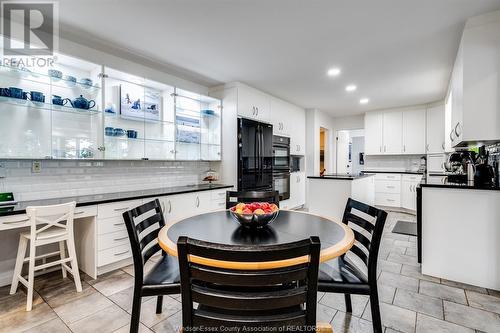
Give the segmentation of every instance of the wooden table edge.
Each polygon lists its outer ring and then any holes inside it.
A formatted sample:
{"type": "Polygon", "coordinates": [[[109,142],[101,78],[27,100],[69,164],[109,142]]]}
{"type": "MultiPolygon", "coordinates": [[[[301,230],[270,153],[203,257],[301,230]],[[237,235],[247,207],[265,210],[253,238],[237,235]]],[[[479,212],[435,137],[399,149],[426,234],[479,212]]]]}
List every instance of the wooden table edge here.
{"type": "MultiPolygon", "coordinates": [[[[260,262],[245,262],[223,261],[200,257],[191,255],[188,259],[192,262],[203,265],[228,269],[255,270],[259,270],[277,268],[291,266],[309,262],[309,257],[305,256],[284,260],[260,262]]],[[[337,222],[325,217],[305,212],[293,211],[295,213],[304,213],[317,216],[325,219],[342,227],[345,232],[343,239],[339,242],[327,248],[321,250],[320,255],[320,263],[325,262],[344,254],[353,246],[355,240],[353,231],[347,225],[337,222]]],[[[167,253],[172,256],[177,257],[177,244],[168,238],[168,232],[169,228],[187,218],[183,218],[174,222],[170,223],[161,229],[158,235],[158,242],[161,248],[167,253]]]]}

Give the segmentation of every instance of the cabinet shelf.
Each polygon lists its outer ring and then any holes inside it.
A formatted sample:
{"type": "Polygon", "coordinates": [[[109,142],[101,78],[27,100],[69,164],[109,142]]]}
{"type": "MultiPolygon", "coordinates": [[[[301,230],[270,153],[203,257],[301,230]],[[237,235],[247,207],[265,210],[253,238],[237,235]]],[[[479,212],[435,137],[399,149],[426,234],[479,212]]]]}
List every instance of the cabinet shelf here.
{"type": "Polygon", "coordinates": [[[64,78],[56,78],[52,77],[47,74],[40,73],[34,72],[24,69],[2,65],[0,65],[0,73],[5,76],[12,78],[31,82],[40,84],[49,85],[56,87],[72,89],[77,88],[91,92],[95,91],[99,91],[101,87],[95,84],[91,85],[83,84],[79,82],[70,81],[64,78]]]}
{"type": "Polygon", "coordinates": [[[174,143],[174,141],[172,140],[161,139],[147,138],[129,138],[125,136],[119,136],[121,137],[115,136],[105,136],[106,141],[107,140],[115,141],[134,142],[157,142],[174,143]]]}
{"type": "Polygon", "coordinates": [[[63,106],[40,102],[33,102],[28,100],[12,98],[8,97],[0,97],[0,104],[10,105],[18,107],[22,107],[32,109],[37,109],[49,111],[62,112],[90,116],[100,114],[100,110],[90,109],[88,110],[84,109],[80,109],[71,107],[63,106]]]}

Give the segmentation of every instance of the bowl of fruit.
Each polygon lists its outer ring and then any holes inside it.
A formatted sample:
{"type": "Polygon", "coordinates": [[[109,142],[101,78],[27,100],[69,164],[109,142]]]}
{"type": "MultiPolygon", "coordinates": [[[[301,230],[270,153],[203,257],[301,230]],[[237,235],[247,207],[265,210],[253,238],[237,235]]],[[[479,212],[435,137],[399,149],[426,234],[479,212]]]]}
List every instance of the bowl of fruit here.
{"type": "Polygon", "coordinates": [[[232,215],[243,227],[252,228],[258,228],[263,227],[272,222],[277,216],[279,212],[279,209],[277,205],[273,203],[261,202],[256,202],[252,203],[239,203],[235,206],[229,209],[232,215]]]}

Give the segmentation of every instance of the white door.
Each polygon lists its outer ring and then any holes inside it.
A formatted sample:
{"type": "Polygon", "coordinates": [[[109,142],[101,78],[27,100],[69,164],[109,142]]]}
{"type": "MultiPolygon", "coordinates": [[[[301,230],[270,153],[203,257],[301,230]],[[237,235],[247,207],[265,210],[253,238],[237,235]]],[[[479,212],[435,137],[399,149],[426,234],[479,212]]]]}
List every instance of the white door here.
{"type": "Polygon", "coordinates": [[[445,149],[445,105],[439,105],[432,107],[428,108],[426,112],[426,146],[427,154],[443,153],[445,149]]]}
{"type": "Polygon", "coordinates": [[[403,154],[425,154],[426,130],[426,109],[415,109],[417,110],[405,111],[403,113],[403,154]]]}
{"type": "Polygon", "coordinates": [[[291,173],[290,180],[290,198],[287,203],[289,208],[293,208],[301,206],[305,204],[305,190],[306,192],[305,183],[305,172],[295,172],[291,173]]]}
{"type": "Polygon", "coordinates": [[[293,111],[285,102],[275,98],[270,99],[270,108],[271,112],[270,117],[271,122],[273,125],[273,134],[278,135],[289,135],[290,131],[289,126],[291,120],[293,120],[293,111]]]}
{"type": "Polygon", "coordinates": [[[399,111],[395,111],[393,112],[385,112],[383,115],[383,153],[388,154],[401,154],[403,149],[402,144],[402,131],[403,113],[399,111]]]}
{"type": "Polygon", "coordinates": [[[297,206],[301,206],[305,204],[306,198],[306,176],[305,172],[298,172],[299,179],[298,183],[298,187],[297,194],[298,192],[297,199],[297,206]]]}
{"type": "Polygon", "coordinates": [[[383,130],[383,114],[376,112],[370,112],[365,114],[365,154],[370,155],[378,155],[383,153],[383,136],[382,138],[383,130]]]}
{"type": "Polygon", "coordinates": [[[167,224],[172,223],[184,218],[194,215],[193,209],[194,205],[191,203],[194,199],[192,194],[180,194],[160,198],[163,204],[164,214],[167,224]]]}

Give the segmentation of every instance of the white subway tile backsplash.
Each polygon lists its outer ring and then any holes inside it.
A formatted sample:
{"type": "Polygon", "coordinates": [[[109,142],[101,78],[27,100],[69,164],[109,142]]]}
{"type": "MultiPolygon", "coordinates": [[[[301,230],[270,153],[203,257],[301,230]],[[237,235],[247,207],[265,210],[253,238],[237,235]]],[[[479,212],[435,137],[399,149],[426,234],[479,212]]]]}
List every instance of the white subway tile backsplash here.
{"type": "Polygon", "coordinates": [[[205,173],[210,167],[209,162],[184,162],[150,161],[68,161],[43,160],[41,173],[31,173],[31,161],[0,161],[5,164],[6,172],[6,178],[0,179],[1,190],[14,192],[16,200],[32,200],[79,195],[87,195],[114,192],[127,191],[194,184],[199,184],[205,173]]]}

